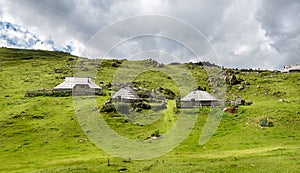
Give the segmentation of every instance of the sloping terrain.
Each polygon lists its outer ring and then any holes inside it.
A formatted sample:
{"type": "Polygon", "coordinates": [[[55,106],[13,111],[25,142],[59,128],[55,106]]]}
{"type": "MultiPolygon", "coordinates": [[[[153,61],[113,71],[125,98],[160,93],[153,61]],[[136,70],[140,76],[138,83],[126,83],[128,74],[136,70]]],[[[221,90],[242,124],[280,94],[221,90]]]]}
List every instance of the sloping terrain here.
{"type": "MultiPolygon", "coordinates": [[[[95,77],[96,84],[105,88],[115,79],[114,75],[125,60],[100,60],[93,64],[86,59],[75,57],[65,53],[34,50],[23,50],[0,48],[0,172],[116,172],[120,171],[133,172],[297,172],[300,168],[300,77],[300,73],[283,74],[279,72],[271,71],[240,70],[224,69],[224,75],[229,76],[234,75],[239,82],[230,83],[226,84],[226,93],[228,101],[241,98],[254,104],[239,106],[238,112],[233,114],[225,113],[217,130],[209,141],[203,145],[199,145],[198,142],[209,112],[208,107],[200,110],[196,124],[187,138],[173,150],[165,155],[153,159],[138,161],[111,156],[94,145],[86,136],[80,126],[75,113],[72,97],[52,97],[48,96],[30,97],[25,97],[26,90],[50,89],[62,82],[65,76],[73,76],[74,68],[83,61],[87,64],[97,66],[98,73],[95,77]],[[261,127],[260,122],[267,117],[274,127],[261,127]]],[[[133,139],[144,139],[157,131],[164,133],[171,128],[178,118],[174,100],[168,100],[168,109],[160,111],[161,117],[153,117],[153,123],[143,126],[125,121],[123,115],[112,113],[102,114],[108,125],[118,133],[133,139]]],[[[178,97],[180,91],[172,79],[167,74],[157,71],[152,71],[139,74],[134,80],[134,84],[141,88],[150,90],[159,87],[171,89],[178,97]]],[[[200,64],[184,64],[194,76],[196,84],[206,88],[210,91],[208,79],[205,69],[200,64]]],[[[110,92],[109,88],[105,90],[106,96],[95,96],[99,107],[109,98],[110,92]]],[[[153,61],[140,61],[141,64],[156,65],[153,61]]],[[[171,64],[160,68],[174,68],[171,64]]],[[[83,74],[84,69],[80,68],[83,74]]]]}

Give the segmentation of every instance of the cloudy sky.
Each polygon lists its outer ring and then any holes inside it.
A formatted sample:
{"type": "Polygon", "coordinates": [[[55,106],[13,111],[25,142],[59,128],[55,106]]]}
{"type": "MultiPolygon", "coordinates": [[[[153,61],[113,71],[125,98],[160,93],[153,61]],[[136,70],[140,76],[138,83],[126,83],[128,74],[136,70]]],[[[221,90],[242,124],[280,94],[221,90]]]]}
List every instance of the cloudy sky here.
{"type": "Polygon", "coordinates": [[[191,61],[210,61],[228,67],[242,68],[281,69],[283,65],[300,63],[300,0],[231,0],[227,1],[213,0],[129,0],[125,1],[117,0],[33,0],[0,0],[0,47],[16,47],[21,48],[55,50],[66,51],[79,56],[84,52],[103,49],[102,53],[92,55],[100,57],[104,56],[122,58],[156,57],[163,62],[174,61],[180,62],[191,61]],[[213,55],[210,53],[214,50],[213,55]]]}

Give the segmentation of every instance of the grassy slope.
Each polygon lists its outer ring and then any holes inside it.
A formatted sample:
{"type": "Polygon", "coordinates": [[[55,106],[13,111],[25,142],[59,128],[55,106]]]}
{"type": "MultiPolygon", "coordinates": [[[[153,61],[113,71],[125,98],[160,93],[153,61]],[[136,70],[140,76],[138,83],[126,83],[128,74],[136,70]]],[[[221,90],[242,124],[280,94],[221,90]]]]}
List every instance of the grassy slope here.
{"type": "MultiPolygon", "coordinates": [[[[0,49],[0,172],[23,172],[27,171],[42,172],[115,172],[121,168],[127,168],[129,172],[264,172],[295,172],[300,169],[300,135],[300,105],[300,74],[284,74],[272,72],[258,73],[254,72],[248,73],[239,72],[237,76],[251,83],[241,92],[236,85],[228,89],[227,94],[230,98],[233,94],[254,102],[254,105],[241,107],[236,115],[225,114],[219,127],[213,137],[203,146],[198,146],[198,139],[206,119],[207,109],[201,111],[196,124],[190,135],[177,147],[166,155],[150,160],[128,162],[124,159],[113,157],[97,148],[90,142],[82,131],[77,121],[71,97],[41,97],[29,98],[23,97],[26,90],[45,88],[51,88],[63,81],[63,76],[72,76],[74,61],[66,61],[71,55],[54,52],[17,50],[11,49],[0,49]],[[271,128],[258,128],[259,121],[265,117],[266,107],[268,107],[268,114],[275,126],[271,128]],[[54,73],[55,68],[61,68],[63,73],[54,73]],[[107,166],[107,159],[110,159],[111,166],[107,166]],[[286,102],[279,102],[278,98],[283,98],[286,102]]],[[[106,115],[105,119],[117,132],[130,138],[145,137],[158,129],[162,132],[166,131],[176,119],[171,106],[174,102],[170,101],[169,108],[158,121],[148,126],[141,127],[128,123],[123,124],[123,117],[106,115]]],[[[175,87],[165,74],[152,72],[142,74],[135,79],[144,87],[149,88],[164,86],[176,91],[175,87]]],[[[110,66],[110,62],[106,62],[106,66],[101,68],[96,81],[99,85],[101,80],[105,84],[111,81],[117,68],[110,66]]],[[[205,74],[200,67],[196,67],[191,71],[196,77],[198,84],[205,85],[205,74]]],[[[100,106],[108,97],[96,97],[100,106]]]]}

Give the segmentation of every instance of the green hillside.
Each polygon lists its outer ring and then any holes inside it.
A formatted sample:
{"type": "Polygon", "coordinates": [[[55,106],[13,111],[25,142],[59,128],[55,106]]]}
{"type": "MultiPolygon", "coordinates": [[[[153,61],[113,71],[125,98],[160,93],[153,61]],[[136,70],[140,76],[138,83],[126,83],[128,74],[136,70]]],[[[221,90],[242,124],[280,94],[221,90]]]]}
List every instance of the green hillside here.
{"type": "MultiPolygon", "coordinates": [[[[234,75],[239,82],[232,84],[227,83],[225,88],[228,102],[240,97],[251,105],[238,106],[238,112],[233,114],[225,113],[217,130],[206,144],[202,145],[197,144],[209,112],[209,108],[204,108],[199,111],[196,124],[186,139],[173,150],[162,156],[148,160],[134,160],[115,157],[96,147],[87,137],[80,126],[75,112],[72,97],[59,97],[49,96],[25,97],[26,91],[45,89],[51,89],[62,82],[66,76],[92,74],[96,84],[107,89],[102,91],[102,95],[95,97],[99,109],[109,97],[111,92],[110,84],[118,81],[127,80],[115,74],[125,74],[132,75],[132,83],[137,87],[150,91],[154,88],[162,87],[173,91],[176,96],[185,95],[189,87],[205,87],[208,91],[213,92],[206,70],[216,70],[216,67],[205,68],[198,64],[165,65],[159,68],[155,61],[149,60],[132,62],[125,60],[90,60],[73,56],[68,53],[33,50],[25,50],[0,48],[0,172],[146,172],[297,172],[300,168],[300,73],[283,74],[275,71],[242,70],[224,69],[224,75],[228,77],[234,75]],[[268,116],[274,127],[261,127],[260,122],[268,116]],[[195,84],[181,76],[188,76],[185,71],[180,71],[176,69],[186,68],[195,80],[195,84]],[[153,67],[161,69],[141,73],[135,76],[135,72],[147,67],[153,67]],[[84,68],[94,66],[95,72],[91,72],[84,68]],[[172,79],[180,79],[177,83],[172,79]],[[123,71],[118,71],[122,67],[123,71]]],[[[108,125],[118,133],[131,139],[143,140],[156,132],[163,134],[170,130],[178,118],[178,112],[183,111],[175,107],[175,100],[170,98],[167,102],[167,109],[156,112],[148,112],[152,117],[134,117],[151,121],[151,124],[143,125],[126,121],[125,116],[114,112],[101,114],[108,125]]]]}

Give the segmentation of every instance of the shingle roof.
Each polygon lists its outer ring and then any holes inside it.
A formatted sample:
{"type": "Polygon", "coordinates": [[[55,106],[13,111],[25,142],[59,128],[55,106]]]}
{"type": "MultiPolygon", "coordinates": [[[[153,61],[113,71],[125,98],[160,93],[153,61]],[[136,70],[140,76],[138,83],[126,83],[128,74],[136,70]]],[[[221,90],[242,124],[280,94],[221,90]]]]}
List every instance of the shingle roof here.
{"type": "Polygon", "coordinates": [[[181,99],[181,101],[191,101],[193,99],[196,101],[216,101],[217,99],[207,92],[205,91],[197,90],[195,90],[191,92],[181,99]]]}
{"type": "Polygon", "coordinates": [[[131,87],[125,87],[123,88],[122,88],[113,95],[112,98],[115,99],[119,96],[123,99],[138,99],[140,98],[136,93],[131,87]]]}
{"type": "Polygon", "coordinates": [[[66,77],[64,82],[60,84],[53,88],[56,89],[73,89],[73,87],[77,84],[85,84],[89,85],[90,88],[95,89],[102,89],[92,81],[91,78],[81,77],[66,77]]]}

